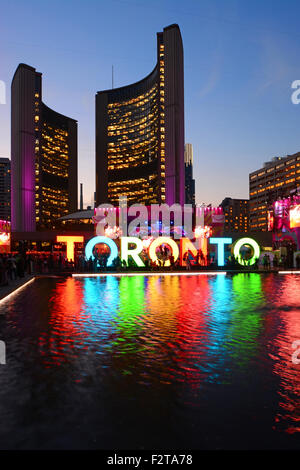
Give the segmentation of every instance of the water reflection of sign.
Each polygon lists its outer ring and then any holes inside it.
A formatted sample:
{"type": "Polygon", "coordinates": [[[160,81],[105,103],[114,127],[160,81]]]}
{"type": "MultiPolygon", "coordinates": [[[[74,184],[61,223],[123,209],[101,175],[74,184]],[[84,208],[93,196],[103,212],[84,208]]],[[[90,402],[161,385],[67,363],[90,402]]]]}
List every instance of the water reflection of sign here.
{"type": "Polygon", "coordinates": [[[290,209],[290,228],[293,228],[300,227],[300,205],[298,205],[290,209]]]}

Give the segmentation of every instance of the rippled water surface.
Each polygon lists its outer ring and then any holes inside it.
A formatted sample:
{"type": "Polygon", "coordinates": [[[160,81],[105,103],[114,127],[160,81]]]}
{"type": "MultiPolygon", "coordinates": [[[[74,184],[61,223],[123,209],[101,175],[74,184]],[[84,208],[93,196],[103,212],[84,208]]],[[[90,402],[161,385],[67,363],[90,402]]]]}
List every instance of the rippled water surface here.
{"type": "Polygon", "coordinates": [[[0,365],[0,448],[13,449],[79,448],[84,449],[130,449],[154,448],[158,449],[286,448],[300,448],[300,365],[292,363],[293,341],[300,339],[300,275],[236,274],[231,276],[146,276],[95,278],[49,278],[37,279],[9,301],[0,305],[0,339],[6,342],[7,365],[0,365]]]}

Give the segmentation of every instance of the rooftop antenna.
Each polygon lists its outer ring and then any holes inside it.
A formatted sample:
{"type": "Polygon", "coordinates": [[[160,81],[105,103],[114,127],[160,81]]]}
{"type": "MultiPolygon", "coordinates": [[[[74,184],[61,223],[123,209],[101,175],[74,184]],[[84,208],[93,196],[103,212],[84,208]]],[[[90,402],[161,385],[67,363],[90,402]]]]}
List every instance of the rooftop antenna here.
{"type": "Polygon", "coordinates": [[[84,210],[83,209],[83,185],[84,184],[80,183],[80,211],[84,210]]]}
{"type": "Polygon", "coordinates": [[[114,68],[112,64],[112,90],[114,87],[114,68]]]}

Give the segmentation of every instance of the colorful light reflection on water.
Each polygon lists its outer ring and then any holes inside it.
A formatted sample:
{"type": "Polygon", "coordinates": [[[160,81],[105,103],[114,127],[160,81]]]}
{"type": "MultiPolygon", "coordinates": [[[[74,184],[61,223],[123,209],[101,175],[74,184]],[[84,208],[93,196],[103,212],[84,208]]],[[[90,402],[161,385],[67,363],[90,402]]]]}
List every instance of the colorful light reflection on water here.
{"type": "Polygon", "coordinates": [[[292,364],[292,342],[300,338],[300,276],[282,276],[244,273],[231,276],[176,276],[39,279],[15,296],[12,302],[1,306],[0,337],[7,343],[7,366],[0,366],[0,448],[258,448],[295,448],[300,428],[300,365],[292,364]]]}

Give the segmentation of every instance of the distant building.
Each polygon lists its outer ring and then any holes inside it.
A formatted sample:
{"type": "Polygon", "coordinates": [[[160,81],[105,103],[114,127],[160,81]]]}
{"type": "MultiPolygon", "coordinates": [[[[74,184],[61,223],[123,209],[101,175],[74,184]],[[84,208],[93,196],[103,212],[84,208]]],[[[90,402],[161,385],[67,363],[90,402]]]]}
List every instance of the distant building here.
{"type": "Polygon", "coordinates": [[[224,218],[224,225],[223,232],[247,232],[249,229],[249,199],[234,199],[227,196],[222,202],[220,206],[223,208],[224,218]]]}
{"type": "Polygon", "coordinates": [[[300,189],[300,151],[298,153],[284,157],[275,157],[269,162],[264,163],[262,168],[253,172],[249,176],[250,215],[250,230],[255,231],[268,231],[268,211],[276,200],[293,195],[300,189]]]}
{"type": "Polygon", "coordinates": [[[185,146],[184,160],[185,164],[185,203],[195,205],[195,181],[193,178],[193,148],[192,144],[188,143],[185,146]]]}
{"type": "Polygon", "coordinates": [[[60,114],[46,106],[42,101],[42,74],[38,72],[32,67],[25,64],[19,64],[12,80],[11,93],[11,162],[12,184],[12,230],[18,232],[33,232],[37,229],[52,228],[54,220],[77,210],[77,121],[60,114]]]}
{"type": "Polygon", "coordinates": [[[116,205],[120,196],[127,196],[128,205],[136,203],[148,205],[153,203],[184,204],[185,194],[184,155],[184,77],[182,37],[177,24],[164,28],[163,32],[157,33],[157,63],[152,72],[142,80],[124,87],[98,92],[96,96],[96,205],[107,202],[116,205]]]}
{"type": "Polygon", "coordinates": [[[0,158],[0,220],[10,221],[11,217],[11,210],[10,206],[11,202],[11,161],[7,158],[0,158]]]}

